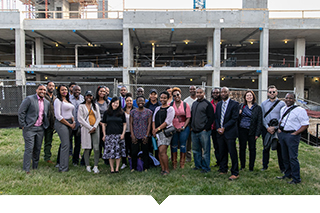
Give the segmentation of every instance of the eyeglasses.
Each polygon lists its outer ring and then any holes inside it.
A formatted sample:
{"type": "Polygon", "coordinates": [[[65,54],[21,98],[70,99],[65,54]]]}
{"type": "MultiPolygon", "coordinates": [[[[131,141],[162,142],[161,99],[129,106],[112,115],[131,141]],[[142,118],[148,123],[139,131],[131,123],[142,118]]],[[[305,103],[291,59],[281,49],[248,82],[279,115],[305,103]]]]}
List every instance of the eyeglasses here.
{"type": "Polygon", "coordinates": [[[180,94],[178,92],[175,96],[174,94],[173,97],[180,96],[180,94]]]}
{"type": "Polygon", "coordinates": [[[272,94],[273,93],[274,94],[277,92],[275,91],[270,91],[267,93],[272,94]]]}
{"type": "Polygon", "coordinates": [[[221,92],[212,92],[212,94],[219,94],[221,92]]]}

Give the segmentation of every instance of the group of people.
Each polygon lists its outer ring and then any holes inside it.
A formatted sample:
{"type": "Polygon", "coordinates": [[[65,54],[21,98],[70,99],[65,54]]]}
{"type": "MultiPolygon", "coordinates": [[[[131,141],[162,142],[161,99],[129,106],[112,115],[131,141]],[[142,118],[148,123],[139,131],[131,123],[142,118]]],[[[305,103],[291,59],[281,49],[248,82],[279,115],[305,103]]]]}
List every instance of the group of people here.
{"type": "MultiPolygon", "coordinates": [[[[22,103],[18,111],[19,122],[23,130],[25,145],[23,168],[29,175],[32,159],[32,168],[37,170],[43,137],[44,137],[44,160],[52,164],[51,157],[52,138],[54,130],[58,133],[61,142],[58,153],[57,166],[60,172],[67,172],[69,168],[69,156],[72,156],[73,165],[78,166],[80,159],[80,149],[84,150],[81,163],[91,173],[90,154],[94,150],[94,160],[93,173],[99,173],[98,164],[101,157],[106,164],[110,164],[110,173],[119,173],[119,169],[123,169],[130,165],[132,173],[138,169],[138,159],[143,161],[143,170],[147,171],[151,166],[160,163],[162,175],[169,175],[169,158],[166,151],[170,145],[172,167],[175,171],[178,166],[178,149],[180,149],[180,163],[179,167],[183,169],[186,161],[191,161],[191,149],[194,157],[194,169],[206,173],[210,171],[211,137],[212,139],[216,163],[215,167],[219,167],[219,175],[228,174],[228,153],[232,162],[230,180],[239,179],[238,153],[235,140],[239,138],[239,148],[240,170],[246,169],[246,148],[248,143],[249,151],[249,171],[253,171],[256,157],[256,141],[262,133],[264,145],[270,140],[279,139],[279,143],[275,145],[277,150],[279,166],[284,175],[276,178],[282,179],[293,178],[289,183],[301,183],[299,162],[297,158],[300,134],[308,128],[309,120],[305,110],[295,105],[295,95],[291,93],[286,94],[285,103],[277,98],[278,93],[275,86],[268,86],[268,98],[259,107],[253,90],[245,91],[243,104],[231,99],[228,87],[214,88],[211,93],[211,103],[205,97],[205,88],[189,86],[190,96],[183,100],[181,89],[177,87],[169,87],[160,93],[155,89],[150,89],[148,101],[144,96],[144,89],[140,86],[136,92],[136,100],[124,85],[120,89],[120,97],[109,98],[109,87],[99,86],[95,94],[91,91],[87,91],[81,96],[81,87],[71,82],[69,86],[63,85],[57,86],[56,97],[53,93],[55,89],[54,82],[48,82],[46,86],[42,84],[37,86],[36,94],[27,97],[22,103]]],[[[263,149],[263,171],[268,168],[271,144],[263,149]]]]}

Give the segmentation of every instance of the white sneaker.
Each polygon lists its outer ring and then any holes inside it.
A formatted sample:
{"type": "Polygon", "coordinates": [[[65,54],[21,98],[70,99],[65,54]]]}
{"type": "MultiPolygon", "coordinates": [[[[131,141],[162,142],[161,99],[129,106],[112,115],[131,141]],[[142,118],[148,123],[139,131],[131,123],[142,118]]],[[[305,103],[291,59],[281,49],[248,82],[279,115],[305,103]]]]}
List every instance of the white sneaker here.
{"type": "Polygon", "coordinates": [[[56,164],[55,168],[59,168],[59,164],[56,164]]]}
{"type": "Polygon", "coordinates": [[[91,172],[90,166],[87,166],[86,169],[88,172],[91,172]]]}
{"type": "Polygon", "coordinates": [[[95,167],[94,166],[93,171],[95,174],[99,173],[98,167],[95,167]]]}
{"type": "Polygon", "coordinates": [[[123,169],[127,167],[127,165],[123,164],[122,163],[121,169],[123,169]]]}

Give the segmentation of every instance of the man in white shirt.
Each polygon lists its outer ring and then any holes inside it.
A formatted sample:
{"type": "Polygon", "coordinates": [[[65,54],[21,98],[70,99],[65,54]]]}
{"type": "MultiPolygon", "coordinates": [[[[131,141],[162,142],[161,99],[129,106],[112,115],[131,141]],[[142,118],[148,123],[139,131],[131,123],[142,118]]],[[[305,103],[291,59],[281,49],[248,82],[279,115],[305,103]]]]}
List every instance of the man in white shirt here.
{"type": "Polygon", "coordinates": [[[285,100],[286,106],[282,108],[280,112],[279,133],[279,140],[281,145],[283,162],[285,167],[285,171],[284,175],[276,178],[281,179],[292,178],[292,181],[288,182],[290,184],[297,184],[301,182],[300,173],[300,167],[298,159],[298,150],[301,134],[303,132],[308,128],[309,124],[309,119],[306,110],[293,104],[295,103],[295,95],[292,93],[287,93],[285,100]]]}
{"type": "MultiPolygon", "coordinates": [[[[189,87],[189,90],[190,96],[183,100],[183,102],[185,102],[190,106],[190,110],[192,108],[192,104],[197,100],[196,95],[196,86],[193,85],[189,87]]],[[[191,150],[191,146],[192,142],[191,139],[191,135],[190,133],[187,141],[187,149],[186,160],[187,162],[191,162],[192,155],[191,150]]]]}

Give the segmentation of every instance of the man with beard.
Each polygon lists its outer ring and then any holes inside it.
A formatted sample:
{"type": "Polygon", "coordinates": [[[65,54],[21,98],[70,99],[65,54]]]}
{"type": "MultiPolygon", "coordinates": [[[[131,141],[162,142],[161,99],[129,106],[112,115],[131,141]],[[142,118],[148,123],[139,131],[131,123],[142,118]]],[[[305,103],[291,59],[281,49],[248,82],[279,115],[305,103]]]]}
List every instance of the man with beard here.
{"type": "MultiPolygon", "coordinates": [[[[271,126],[268,125],[271,119],[276,119],[280,122],[280,112],[281,108],[285,106],[285,103],[277,98],[278,93],[277,89],[274,85],[270,85],[268,88],[268,99],[263,102],[262,102],[261,106],[262,110],[263,122],[262,132],[262,136],[263,142],[268,131],[271,135],[275,133],[275,127],[271,126]]],[[[262,171],[266,170],[268,167],[270,155],[270,146],[268,147],[263,149],[263,159],[262,157],[263,168],[260,170],[262,171]]],[[[280,144],[278,144],[277,148],[278,162],[281,172],[284,172],[285,168],[283,163],[280,144]]]]}
{"type": "Polygon", "coordinates": [[[83,102],[84,102],[84,97],[85,96],[81,95],[81,87],[77,85],[76,84],[73,88],[73,95],[70,96],[70,101],[74,106],[74,119],[76,123],[76,125],[74,129],[72,130],[72,134],[70,139],[70,143],[71,155],[72,153],[72,138],[74,137],[75,144],[73,154],[73,165],[75,166],[79,164],[79,157],[81,146],[81,138],[80,129],[77,128],[81,128],[77,118],[78,110],[79,105],[83,102]]]}
{"type": "MultiPolygon", "coordinates": [[[[140,88],[137,88],[136,95],[137,96],[135,97],[144,96],[144,89],[142,87],[138,87],[140,88]]],[[[137,101],[135,98],[133,101],[133,106],[137,108],[138,108],[137,101]]],[[[145,99],[145,103],[149,102],[147,101],[149,100],[145,99]]]]}
{"type": "Polygon", "coordinates": [[[49,104],[49,109],[48,116],[49,124],[48,128],[44,130],[44,161],[48,162],[46,163],[54,164],[51,160],[51,154],[52,142],[54,127],[55,118],[54,113],[54,102],[56,98],[54,94],[53,93],[55,89],[55,85],[54,82],[50,81],[48,81],[47,84],[47,91],[44,97],[45,97],[45,99],[49,101],[50,105],[49,104]]]}
{"type": "Polygon", "coordinates": [[[120,95],[119,99],[121,104],[121,108],[124,108],[126,104],[125,100],[126,98],[126,94],[127,96],[128,91],[126,87],[127,86],[122,85],[124,86],[121,86],[120,91],[120,95]]]}
{"type": "MultiPolygon", "coordinates": [[[[185,102],[189,105],[190,109],[192,108],[192,104],[197,100],[196,93],[196,86],[193,85],[189,87],[189,90],[190,96],[185,99],[184,98],[184,103],[185,102]]],[[[191,135],[190,133],[187,141],[187,149],[186,160],[187,162],[191,162],[192,157],[191,146],[192,142],[191,139],[191,135]]],[[[191,134],[191,129],[190,132],[191,134]]]]}
{"type": "Polygon", "coordinates": [[[298,159],[298,150],[301,134],[303,132],[308,128],[309,124],[309,118],[305,109],[294,105],[295,101],[295,95],[292,93],[287,93],[285,99],[286,107],[281,108],[280,114],[281,118],[279,123],[279,139],[281,146],[283,162],[285,167],[285,171],[284,176],[278,177],[276,178],[281,179],[292,178],[292,181],[288,182],[290,184],[297,184],[301,182],[300,173],[300,165],[298,159]]]}
{"type": "Polygon", "coordinates": [[[23,162],[23,170],[27,173],[25,174],[30,174],[31,159],[32,161],[32,168],[37,170],[39,161],[40,154],[44,131],[49,125],[48,117],[49,106],[50,104],[44,97],[46,93],[46,86],[42,84],[39,84],[36,90],[36,94],[28,96],[23,100],[19,108],[18,113],[18,118],[20,126],[22,127],[24,140],[25,144],[25,148],[23,162]]]}
{"type": "MultiPolygon", "coordinates": [[[[105,96],[108,101],[106,102],[109,104],[112,98],[110,96],[109,98],[110,90],[108,87],[105,87],[106,95],[105,96]]],[[[97,98],[99,97],[94,97],[97,98]]]]}
{"type": "MultiPolygon", "coordinates": [[[[219,147],[217,139],[217,135],[216,126],[215,122],[213,122],[211,135],[212,137],[213,144],[215,157],[216,157],[216,165],[213,167],[219,167],[220,163],[219,154],[219,147]]],[[[220,90],[221,89],[215,88],[214,88],[211,93],[212,100],[211,103],[214,109],[214,114],[216,111],[216,107],[219,101],[221,101],[220,90]]]]}
{"type": "Polygon", "coordinates": [[[191,130],[192,144],[192,148],[194,159],[195,166],[194,170],[199,170],[200,168],[202,173],[206,173],[210,171],[210,154],[211,144],[210,140],[211,130],[212,123],[214,122],[214,111],[211,103],[204,98],[205,92],[204,94],[205,88],[196,88],[196,94],[197,100],[193,103],[191,111],[191,130]]]}
{"type": "Polygon", "coordinates": [[[232,162],[231,173],[229,180],[234,180],[239,178],[238,158],[236,146],[236,139],[238,136],[238,127],[237,123],[239,115],[239,103],[229,98],[230,90],[226,87],[221,88],[221,95],[222,101],[218,102],[216,109],[216,122],[217,136],[219,148],[220,168],[219,170],[221,175],[223,174],[227,174],[228,168],[228,153],[230,154],[231,162],[232,162]]]}

